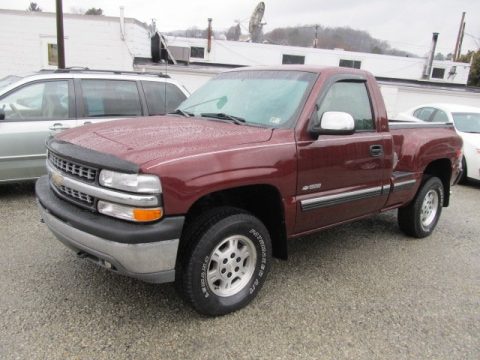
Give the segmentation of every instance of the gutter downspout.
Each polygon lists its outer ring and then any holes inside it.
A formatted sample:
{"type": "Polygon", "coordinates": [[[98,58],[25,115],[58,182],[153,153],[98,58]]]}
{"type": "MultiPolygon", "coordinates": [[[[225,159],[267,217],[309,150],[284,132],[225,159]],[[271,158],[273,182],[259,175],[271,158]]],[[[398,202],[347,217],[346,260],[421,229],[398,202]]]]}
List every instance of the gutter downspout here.
{"type": "Polygon", "coordinates": [[[124,10],[124,6],[120,6],[120,18],[119,16],[120,24],[120,28],[121,38],[124,42],[125,40],[125,25],[124,10]]]}

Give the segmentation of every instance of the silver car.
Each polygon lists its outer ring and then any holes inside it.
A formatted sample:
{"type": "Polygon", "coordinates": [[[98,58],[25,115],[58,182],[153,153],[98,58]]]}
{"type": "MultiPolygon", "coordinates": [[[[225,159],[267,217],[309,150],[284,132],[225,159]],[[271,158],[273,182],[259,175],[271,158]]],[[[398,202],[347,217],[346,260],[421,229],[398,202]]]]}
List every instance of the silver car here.
{"type": "Polygon", "coordinates": [[[186,89],[166,75],[79,69],[43,71],[25,77],[11,76],[0,80],[0,184],[34,179],[46,173],[45,164],[45,140],[50,135],[66,129],[81,125],[130,117],[157,115],[164,114],[172,111],[189,95],[186,89]]]}

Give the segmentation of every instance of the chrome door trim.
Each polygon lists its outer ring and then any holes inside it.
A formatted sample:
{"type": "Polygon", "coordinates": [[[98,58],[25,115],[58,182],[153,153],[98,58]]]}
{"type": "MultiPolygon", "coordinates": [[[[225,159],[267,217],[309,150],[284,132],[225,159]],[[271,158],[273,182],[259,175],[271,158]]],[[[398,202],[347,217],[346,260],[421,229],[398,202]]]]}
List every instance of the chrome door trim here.
{"type": "Polygon", "coordinates": [[[382,195],[384,187],[382,186],[373,187],[364,189],[340,193],[339,194],[329,195],[308,199],[302,200],[301,207],[303,211],[306,211],[324,207],[332,206],[354,201],[365,199],[382,195]]]}

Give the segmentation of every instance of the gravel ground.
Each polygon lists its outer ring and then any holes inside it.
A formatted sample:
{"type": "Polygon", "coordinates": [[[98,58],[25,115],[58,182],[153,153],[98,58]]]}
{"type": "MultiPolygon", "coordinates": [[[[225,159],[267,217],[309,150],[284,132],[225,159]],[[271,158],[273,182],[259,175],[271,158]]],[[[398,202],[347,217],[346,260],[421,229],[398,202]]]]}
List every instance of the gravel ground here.
{"type": "Polygon", "coordinates": [[[406,359],[480,359],[480,229],[479,212],[480,185],[455,186],[452,206],[445,209],[437,229],[431,237],[421,240],[411,239],[400,233],[396,223],[396,212],[390,212],[290,242],[290,261],[275,260],[265,286],[250,306],[233,314],[218,318],[206,318],[197,314],[178,297],[172,285],[151,285],[116,275],[80,259],[59,243],[40,221],[34,200],[33,185],[0,186],[0,358],[5,359],[270,359],[406,359]]]}

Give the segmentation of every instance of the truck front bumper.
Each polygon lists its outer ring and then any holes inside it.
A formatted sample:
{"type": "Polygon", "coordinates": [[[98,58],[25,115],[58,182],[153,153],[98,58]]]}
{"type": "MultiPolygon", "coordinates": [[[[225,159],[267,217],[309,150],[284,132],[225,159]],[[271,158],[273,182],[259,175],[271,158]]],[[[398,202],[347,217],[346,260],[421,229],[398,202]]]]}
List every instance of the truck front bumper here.
{"type": "Polygon", "coordinates": [[[175,281],[175,266],[179,241],[185,217],[166,218],[154,224],[134,224],[93,213],[87,210],[80,209],[57,197],[50,188],[47,176],[38,179],[36,186],[37,199],[42,219],[55,236],[65,245],[76,252],[78,256],[86,258],[112,271],[148,282],[161,283],[175,281]]]}

